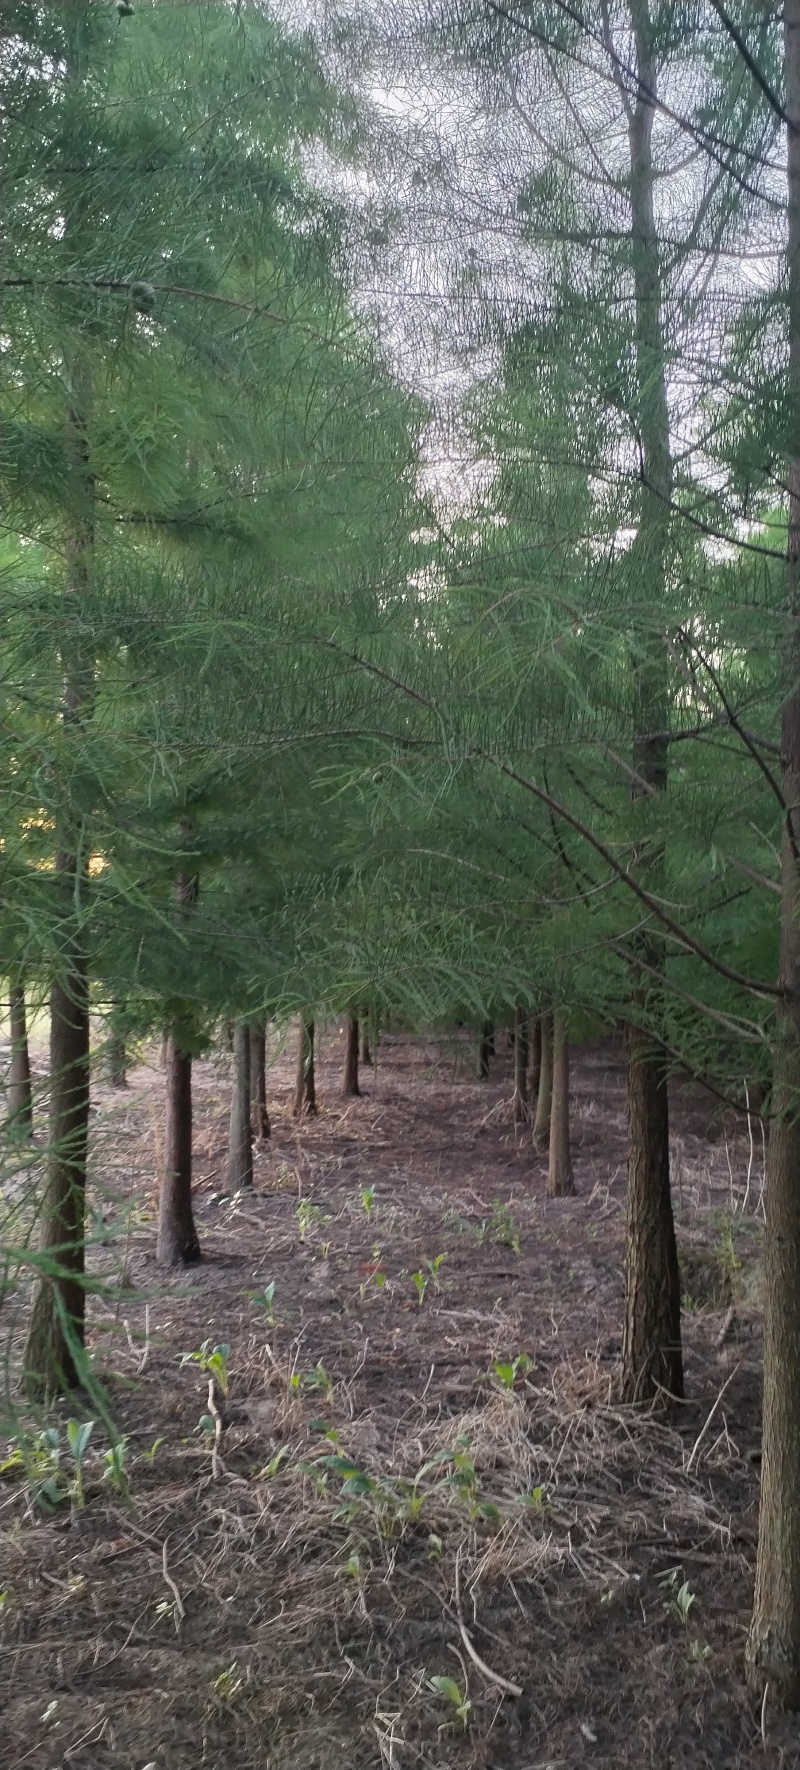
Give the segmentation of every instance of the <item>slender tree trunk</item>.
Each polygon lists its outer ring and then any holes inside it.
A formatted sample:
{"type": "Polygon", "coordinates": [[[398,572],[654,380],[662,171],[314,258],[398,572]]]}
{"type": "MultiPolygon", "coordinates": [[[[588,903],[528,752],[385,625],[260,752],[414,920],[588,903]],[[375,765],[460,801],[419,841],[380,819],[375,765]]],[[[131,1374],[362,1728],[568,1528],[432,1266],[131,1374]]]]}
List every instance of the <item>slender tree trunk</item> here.
{"type": "Polygon", "coordinates": [[[767,1159],[766,1192],[763,1409],[761,1496],[754,1606],[747,1649],[748,1681],[759,1692],[767,1685],[770,1699],[800,1709],[800,879],[800,444],[800,0],[784,0],[784,25],[788,130],[788,250],[791,422],[791,459],[789,471],[788,621],[784,662],[785,694],[781,726],[782,790],[787,809],[782,840],[781,946],[779,980],[784,993],[778,1007],[773,1055],[772,1120],[767,1159]]]}
{"type": "Polygon", "coordinates": [[[358,1070],[359,1054],[359,1023],[357,1018],[350,1016],[347,1023],[346,1032],[345,1059],[342,1093],[343,1097],[358,1097],[360,1093],[358,1070]]]}
{"type": "Polygon", "coordinates": [[[89,1113],[89,1018],[86,970],[77,959],[68,974],[51,986],[50,1107],[46,1189],[42,1207],[40,1249],[43,1266],[34,1297],[25,1354],[26,1381],[33,1392],[50,1393],[72,1387],[79,1382],[85,1318],[84,1261],[85,1192],[89,1113]]]}
{"type": "Polygon", "coordinates": [[[513,1118],[515,1123],[519,1124],[528,1122],[529,1116],[528,1089],[528,1022],[522,1009],[518,1006],[515,1010],[514,1027],[514,1075],[513,1118]]]}
{"type": "Polygon", "coordinates": [[[360,1023],[361,1034],[360,1053],[360,1061],[363,1066],[372,1067],[372,1057],[369,1042],[369,1015],[366,1010],[362,1012],[360,1023]]]}
{"type": "Polygon", "coordinates": [[[270,1139],[271,1131],[267,1104],[266,1083],[266,1029],[264,1021],[250,1027],[250,1082],[252,1123],[254,1134],[259,1141],[266,1141],[270,1139]]]}
{"type": "Polygon", "coordinates": [[[562,1010],[556,1009],[553,1018],[552,1089],[547,1197],[567,1196],[575,1190],[571,1158],[569,1102],[569,1041],[566,1017],[562,1010]]]}
{"type": "Polygon", "coordinates": [[[629,1141],[625,1316],[623,1346],[623,1395],[629,1402],[658,1394],[658,1387],[677,1397],[683,1394],[679,1272],[670,1185],[668,1130],[668,1094],[666,1066],[659,1052],[654,1057],[651,1038],[630,1024],[626,1030],[628,1069],[629,1141]],[[656,1068],[660,1085],[652,1085],[656,1068]]]}
{"type": "Polygon", "coordinates": [[[166,1110],[164,1152],[164,1171],[161,1178],[157,1235],[157,1261],[165,1267],[176,1267],[200,1260],[201,1254],[192,1211],[192,1145],[193,1121],[192,1098],[192,1056],[180,1047],[177,1034],[173,1032],[166,1037],[166,1110]]]}
{"type": "Polygon", "coordinates": [[[487,1080],[490,1072],[490,1060],[494,1047],[494,1038],[493,1027],[490,1022],[483,1022],[480,1040],[478,1048],[476,1074],[478,1080],[487,1080]]]}
{"type": "Polygon", "coordinates": [[[32,1135],[33,1123],[31,1076],[28,1043],[24,984],[11,982],[9,990],[9,1013],[11,1046],[8,1097],[8,1115],[11,1126],[18,1135],[28,1136],[32,1135]]]}
{"type": "Polygon", "coordinates": [[[298,1062],[293,1110],[293,1117],[314,1116],[317,1112],[315,1089],[314,1051],[315,1025],[312,1020],[307,1022],[301,1020],[299,1035],[298,1062]]]}
{"type": "MultiPolygon", "coordinates": [[[[162,1049],[165,1077],[166,1104],[164,1169],[160,1184],[156,1256],[160,1265],[173,1267],[195,1262],[202,1257],[192,1211],[193,1154],[192,1063],[185,1030],[177,1019],[166,1035],[162,1049]]],[[[180,872],[175,883],[175,898],[179,918],[188,918],[196,904],[199,891],[199,876],[180,872]]],[[[191,832],[190,820],[183,818],[179,826],[180,838],[187,843],[191,832]]]]}
{"type": "Polygon", "coordinates": [[[234,1192],[253,1184],[250,1072],[250,1036],[248,1023],[238,1020],[234,1025],[233,1044],[233,1070],[227,1168],[227,1187],[234,1192]]]}
{"type": "MultiPolygon", "coordinates": [[[[645,806],[667,790],[667,659],[659,627],[660,605],[666,596],[669,516],[673,479],[662,323],[662,288],[660,254],[654,215],[654,178],[651,147],[657,83],[649,0],[630,0],[630,20],[635,44],[638,90],[629,115],[631,234],[634,280],[639,434],[643,469],[639,526],[629,563],[636,598],[653,604],[653,613],[633,636],[634,742],[635,797],[645,806]]],[[[634,970],[632,992],[641,1009],[642,1027],[632,1024],[627,1035],[629,1122],[628,1161],[628,1220],[625,1263],[626,1294],[622,1386],[626,1399],[650,1400],[659,1394],[659,1385],[677,1397],[683,1396],[679,1272],[670,1187],[668,1094],[664,1058],[645,1026],[660,1017],[664,952],[659,936],[646,932],[638,942],[651,982],[646,992],[634,970]]],[[[656,889],[664,867],[661,839],[644,836],[637,858],[641,870],[656,889]]]]}
{"type": "Polygon", "coordinates": [[[541,1016],[536,1016],[529,1022],[528,1041],[527,1098],[529,1106],[529,1115],[535,1119],[538,1102],[540,1079],[542,1043],[542,1033],[541,1016]]]}
{"type": "Polygon", "coordinates": [[[41,1271],[34,1294],[24,1359],[26,1382],[37,1393],[69,1388],[79,1380],[84,1341],[85,1311],[84,1267],[85,1203],[89,1113],[89,1055],[88,964],[84,944],[82,900],[86,882],[83,822],[71,803],[69,781],[86,738],[94,690],[94,660],[82,632],[82,606],[90,590],[94,543],[93,509],[95,489],[90,467],[88,425],[92,393],[85,363],[77,351],[69,364],[71,402],[66,415],[66,449],[75,509],[64,538],[65,614],[61,659],[63,684],[61,712],[63,777],[67,783],[58,812],[55,870],[62,930],[62,964],[50,993],[50,1108],[46,1182],[40,1221],[41,1271]]]}
{"type": "Polygon", "coordinates": [[[540,1068],[537,1101],[533,1133],[533,1140],[535,1148],[541,1151],[549,1149],[551,1117],[552,1089],[553,1017],[552,1012],[545,1012],[540,1018],[540,1068]]]}
{"type": "Polygon", "coordinates": [[[110,1084],[114,1087],[121,1089],[127,1087],[127,1054],[124,1038],[118,1035],[114,1035],[109,1042],[108,1051],[108,1071],[110,1084]]]}

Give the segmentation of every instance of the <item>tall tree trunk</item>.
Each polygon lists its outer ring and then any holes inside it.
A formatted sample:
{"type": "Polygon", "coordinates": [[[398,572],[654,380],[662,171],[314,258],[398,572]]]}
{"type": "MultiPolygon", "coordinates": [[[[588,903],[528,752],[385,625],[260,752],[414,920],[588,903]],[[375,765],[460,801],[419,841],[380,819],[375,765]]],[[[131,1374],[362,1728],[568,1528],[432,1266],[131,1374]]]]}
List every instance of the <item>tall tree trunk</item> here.
{"type": "Polygon", "coordinates": [[[11,1047],[8,1095],[8,1115],[11,1126],[18,1135],[27,1136],[32,1135],[33,1121],[31,1078],[26,1016],[25,990],[23,982],[11,982],[9,989],[9,1014],[11,1047]]]}
{"type": "Polygon", "coordinates": [[[781,723],[782,789],[787,809],[782,840],[780,982],[784,993],[778,1007],[773,1055],[772,1110],[766,1180],[763,1412],[761,1495],[754,1606],[747,1648],[748,1677],[751,1685],[793,1709],[800,1708],[800,892],[798,853],[800,849],[800,0],[784,0],[784,30],[788,127],[788,264],[792,457],[789,470],[788,621],[784,662],[785,694],[781,723]]]}
{"type": "Polygon", "coordinates": [[[569,1103],[569,1040],[566,1015],[558,1008],[553,1015],[552,1086],[547,1193],[548,1197],[567,1196],[575,1190],[571,1158],[569,1103]]]}
{"type": "Polygon", "coordinates": [[[267,1104],[266,1081],[266,1027],[264,1021],[250,1025],[250,1072],[251,1116],[253,1132],[259,1141],[266,1141],[270,1139],[271,1131],[267,1104]]]}
{"type": "Polygon", "coordinates": [[[551,1117],[552,1089],[553,1019],[552,1012],[545,1012],[540,1017],[540,1067],[538,1091],[533,1133],[533,1140],[535,1148],[542,1151],[549,1148],[551,1117]]]}
{"type": "Polygon", "coordinates": [[[487,1080],[490,1072],[490,1058],[494,1049],[494,1030],[492,1022],[483,1022],[477,1055],[476,1075],[478,1080],[487,1080]]]}
{"type": "Polygon", "coordinates": [[[293,1107],[293,1116],[314,1116],[316,1112],[314,1054],[315,1022],[301,1020],[299,1032],[298,1061],[295,1092],[293,1107]]]}
{"type": "Polygon", "coordinates": [[[670,1185],[668,1129],[668,1092],[666,1066],[660,1052],[653,1053],[652,1040],[630,1024],[626,1030],[628,1071],[629,1146],[625,1313],[623,1347],[623,1394],[629,1402],[659,1393],[658,1387],[679,1398],[683,1392],[679,1272],[670,1185]],[[654,1070],[659,1076],[658,1086],[654,1086],[654,1070]]]}
{"type": "Polygon", "coordinates": [[[127,1057],[124,1012],[121,1004],[117,1003],[112,1006],[108,1024],[108,1036],[106,1048],[106,1063],[108,1078],[114,1088],[123,1088],[127,1086],[127,1057]]]}
{"type": "Polygon", "coordinates": [[[89,1112],[89,1014],[86,970],[75,956],[68,974],[51,985],[50,1105],[46,1188],[42,1207],[40,1248],[42,1270],[34,1296],[25,1355],[26,1382],[33,1392],[50,1393],[72,1387],[80,1381],[85,1318],[84,1259],[85,1194],[89,1112]]]}
{"type": "MultiPolygon", "coordinates": [[[[655,226],[652,138],[657,78],[649,0],[630,0],[630,20],[635,44],[638,90],[629,113],[631,236],[635,300],[635,340],[638,398],[637,418],[643,469],[638,533],[628,560],[635,593],[641,601],[653,601],[653,615],[634,636],[633,649],[635,799],[652,803],[667,787],[667,659],[659,627],[659,605],[666,597],[669,516],[673,481],[663,333],[660,250],[655,226]]],[[[633,993],[642,1010],[642,1026],[630,1025],[627,1035],[629,1123],[628,1140],[628,1216],[625,1263],[626,1293],[622,1385],[626,1399],[652,1399],[662,1387],[679,1398],[683,1393],[679,1272],[670,1187],[668,1094],[664,1057],[646,1030],[650,1010],[657,1023],[661,1005],[659,978],[664,966],[663,944],[656,934],[644,933],[638,945],[653,982],[645,993],[634,970],[633,993]]],[[[663,872],[663,849],[658,838],[641,843],[637,863],[655,888],[663,872]]]]}
{"type": "Polygon", "coordinates": [[[165,1267],[174,1267],[195,1262],[202,1257],[192,1212],[192,1056],[180,1046],[179,1035],[174,1031],[167,1035],[165,1064],[166,1074],[166,1112],[164,1150],[164,1170],[160,1183],[156,1260],[165,1267]]]}
{"type": "Polygon", "coordinates": [[[356,1097],[360,1095],[358,1071],[359,1053],[359,1023],[357,1017],[349,1016],[347,1023],[346,1031],[345,1060],[342,1093],[343,1097],[356,1097]]]}
{"type": "Polygon", "coordinates": [[[234,1192],[253,1184],[250,1072],[250,1034],[247,1022],[240,1020],[235,1023],[233,1038],[233,1070],[229,1128],[229,1139],[226,1180],[228,1188],[234,1192]]]}
{"type": "MultiPolygon", "coordinates": [[[[83,902],[86,887],[85,818],[70,802],[70,780],[85,745],[94,691],[94,659],[83,634],[83,607],[90,589],[93,562],[95,485],[91,470],[88,425],[91,402],[91,386],[85,360],[77,349],[69,362],[70,402],[66,417],[66,448],[73,505],[64,540],[64,624],[61,658],[63,677],[61,716],[63,791],[56,819],[55,881],[60,919],[62,964],[50,992],[50,1107],[46,1182],[40,1220],[41,1271],[34,1294],[24,1359],[26,1380],[34,1392],[69,1388],[79,1380],[85,1330],[84,1260],[86,1169],[88,1147],[90,1038],[83,902]]],[[[80,22],[76,11],[74,48],[80,63],[80,22]]]]}
{"type": "Polygon", "coordinates": [[[515,1123],[519,1124],[528,1122],[529,1116],[528,1088],[528,1022],[522,1007],[516,1007],[514,1019],[514,1075],[513,1118],[515,1123]]]}
{"type": "MultiPolygon", "coordinates": [[[[192,1061],[185,1028],[176,1020],[165,1036],[162,1054],[165,1070],[166,1113],[165,1128],[164,1170],[160,1180],[156,1256],[159,1264],[170,1267],[193,1263],[202,1257],[192,1210],[193,1152],[192,1061]]],[[[189,916],[197,901],[199,890],[198,875],[180,872],[175,885],[175,898],[179,918],[189,916]]],[[[181,839],[187,841],[191,831],[189,819],[182,819],[179,826],[181,839]]]]}
{"type": "Polygon", "coordinates": [[[360,1061],[363,1066],[371,1067],[373,1062],[369,1042],[369,1012],[365,1010],[361,1014],[360,1024],[361,1030],[360,1061]]]}
{"type": "Polygon", "coordinates": [[[540,1016],[536,1016],[529,1022],[528,1037],[528,1067],[526,1083],[530,1117],[535,1118],[538,1102],[540,1079],[542,1044],[542,1025],[540,1016]]]}

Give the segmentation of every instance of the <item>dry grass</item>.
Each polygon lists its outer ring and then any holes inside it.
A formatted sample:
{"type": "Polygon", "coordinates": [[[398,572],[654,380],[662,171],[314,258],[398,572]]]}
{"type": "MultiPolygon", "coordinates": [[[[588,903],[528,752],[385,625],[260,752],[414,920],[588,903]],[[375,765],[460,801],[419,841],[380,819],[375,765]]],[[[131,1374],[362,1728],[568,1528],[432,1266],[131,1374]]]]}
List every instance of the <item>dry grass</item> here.
{"type": "MultiPolygon", "coordinates": [[[[96,1160],[114,1242],[95,1256],[141,1286],[94,1309],[94,1349],[121,1429],[129,1435],[129,1502],[103,1483],[100,1428],[87,1461],[87,1505],[42,1519],[18,1476],[0,1489],[8,1765],[175,1770],[412,1770],[543,1770],[544,1765],[789,1765],[784,1739],[766,1752],[738,1672],[749,1594],[757,1486],[757,1316],[742,1305],[719,1348],[725,1306],[712,1297],[685,1318],[691,1403],[670,1417],[638,1413],[615,1403],[621,1240],[621,1099],[603,1053],[589,1054],[575,1081],[579,1198],[555,1209],[542,1199],[543,1164],[504,1122],[508,1072],[491,1086],[451,1082],[428,1053],[403,1043],[384,1048],[377,1084],[353,1107],[335,1101],[335,1047],[322,1079],[329,1110],[300,1130],[286,1114],[291,1062],[276,1076],[274,1149],[259,1156],[258,1188],[250,1199],[219,1196],[226,1091],[224,1064],[200,1074],[200,1222],[208,1259],[191,1279],[153,1289],[151,1195],[142,1194],[133,1221],[121,1201],[138,1188],[158,1137],[157,1072],[139,1071],[122,1111],[102,1096],[96,1160]],[[206,1339],[229,1341],[231,1378],[216,1474],[199,1418],[207,1409],[208,1375],[178,1359],[206,1339]],[[446,1256],[419,1305],[410,1275],[442,1251],[446,1256]],[[495,1369],[525,1351],[533,1361],[507,1391],[495,1369]],[[275,1278],[274,1323],[251,1296],[275,1278]],[[453,1679],[464,1701],[458,1709],[434,1679],[453,1679]],[[684,1582],[693,1599],[684,1618],[675,1596],[684,1582]],[[365,1185],[376,1187],[370,1215],[360,1197],[365,1185]]],[[[714,1253],[730,1183],[724,1145],[709,1143],[690,1111],[684,1124],[682,1241],[714,1253]]],[[[753,1213],[730,1237],[745,1269],[758,1249],[753,1213]]],[[[732,1163],[747,1162],[747,1141],[728,1136],[732,1163]]]]}

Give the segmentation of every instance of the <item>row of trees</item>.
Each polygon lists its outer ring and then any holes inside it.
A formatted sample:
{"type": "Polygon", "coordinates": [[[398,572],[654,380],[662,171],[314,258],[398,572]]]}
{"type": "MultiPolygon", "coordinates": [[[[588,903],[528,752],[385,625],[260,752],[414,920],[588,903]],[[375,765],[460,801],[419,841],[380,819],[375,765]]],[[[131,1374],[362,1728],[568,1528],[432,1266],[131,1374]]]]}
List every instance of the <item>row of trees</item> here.
{"type": "MultiPolygon", "coordinates": [[[[5,7],[1,48],[7,131],[2,344],[5,674],[2,946],[13,985],[49,1002],[52,1032],[47,1172],[26,1370],[42,1386],[75,1380],[82,1348],[90,1002],[112,1002],[121,1030],[166,1032],[167,1133],[158,1245],[164,1259],[197,1255],[191,1212],[191,1063],[222,1016],[235,1022],[231,1162],[247,1165],[248,1027],[301,1014],[300,1095],[309,1104],[314,1017],[371,1004],[411,1023],[517,1021],[517,1113],[523,1112],[524,1023],[540,1024],[540,1098],[566,1099],[570,1017],[625,1027],[629,1088],[629,1192],[622,1392],[632,1402],[683,1394],[679,1277],[670,1188],[668,1077],[680,1065],[741,1106],[769,1103],[762,1538],[748,1660],[754,1682],[800,1700],[800,1053],[796,811],[800,774],[797,607],[800,543],[800,4],[672,7],[649,0],[549,6],[487,0],[391,17],[391,57],[415,57],[487,125],[485,154],[503,154],[502,201],[484,236],[514,241],[513,275],[501,250],[465,250],[471,212],[444,151],[433,169],[396,160],[394,200],[407,183],[450,228],[453,324],[467,349],[493,365],[465,407],[483,492],[460,515],[420,489],[421,402],[395,382],[349,296],[346,274],[392,233],[320,196],[310,171],[337,162],[341,187],[358,183],[359,103],[335,90],[311,41],[289,38],[257,7],[108,7],[78,0],[71,6],[5,7]]],[[[551,1185],[572,1183],[561,1108],[551,1114],[551,1185]]],[[[386,19],[362,18],[359,54],[386,54],[386,19]]]]}

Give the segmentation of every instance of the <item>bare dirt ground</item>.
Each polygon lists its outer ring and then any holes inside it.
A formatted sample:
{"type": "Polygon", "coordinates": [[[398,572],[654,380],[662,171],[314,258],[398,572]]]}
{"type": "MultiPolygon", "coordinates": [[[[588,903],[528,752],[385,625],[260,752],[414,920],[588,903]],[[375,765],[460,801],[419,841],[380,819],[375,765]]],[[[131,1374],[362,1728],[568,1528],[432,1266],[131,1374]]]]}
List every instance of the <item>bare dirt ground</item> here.
{"type": "MultiPolygon", "coordinates": [[[[684,1317],[688,1403],[658,1417],[616,1403],[624,1213],[624,1073],[619,1049],[592,1045],[577,1053],[572,1084],[576,1198],[546,1204],[544,1161],[510,1122],[511,1061],[504,1038],[488,1084],[473,1081],[471,1051],[388,1035],[357,1102],[338,1099],[343,1042],[334,1028],[324,1037],[317,1120],[299,1125],[289,1115],[293,1052],[270,1070],[271,1144],[258,1154],[253,1194],[224,1196],[228,1059],[196,1065],[198,1213],[204,1263],[167,1283],[153,1269],[153,1198],[164,1086],[155,1058],[133,1071],[125,1094],[98,1087],[94,1132],[98,1237],[93,1263],[111,1277],[110,1293],[91,1302],[91,1347],[118,1429],[128,1436],[128,1500],[102,1478],[107,1436],[98,1422],[86,1460],[86,1500],[42,1518],[13,1467],[0,1483],[4,1704],[0,1764],[37,1770],[250,1770],[564,1770],[573,1766],[800,1766],[800,1735],[749,1699],[741,1679],[757,1519],[761,1142],[695,1091],[674,1089],[676,1199],[687,1305],[684,1317]],[[217,1449],[207,1403],[208,1373],[180,1355],[226,1343],[230,1382],[217,1449]]],[[[3,1312],[13,1361],[23,1323],[23,1299],[10,1297],[3,1312]]]]}

